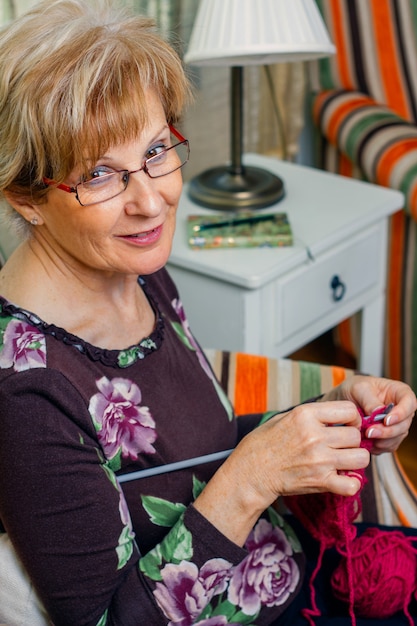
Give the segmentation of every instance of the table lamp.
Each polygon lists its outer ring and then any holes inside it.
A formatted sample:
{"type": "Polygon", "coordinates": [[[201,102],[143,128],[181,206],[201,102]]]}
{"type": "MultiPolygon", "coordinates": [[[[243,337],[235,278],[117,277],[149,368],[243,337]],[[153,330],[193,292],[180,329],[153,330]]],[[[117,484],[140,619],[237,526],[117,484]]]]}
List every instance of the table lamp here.
{"type": "Polygon", "coordinates": [[[184,61],[192,66],[231,66],[231,125],[230,164],[217,166],[201,173],[189,182],[189,195],[197,204],[213,209],[228,211],[237,211],[241,209],[261,209],[276,203],[285,195],[284,183],[280,178],[263,169],[244,165],[242,161],[243,137],[243,68],[247,65],[268,65],[274,63],[310,60],[333,54],[336,50],[330,39],[315,0],[201,0],[184,61]]]}

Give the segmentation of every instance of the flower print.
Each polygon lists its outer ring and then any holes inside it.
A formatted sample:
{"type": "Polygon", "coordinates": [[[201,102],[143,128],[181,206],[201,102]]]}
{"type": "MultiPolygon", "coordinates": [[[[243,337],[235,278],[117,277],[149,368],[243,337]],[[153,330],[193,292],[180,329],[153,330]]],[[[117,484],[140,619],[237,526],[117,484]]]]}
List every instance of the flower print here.
{"type": "Polygon", "coordinates": [[[249,552],[248,556],[238,565],[234,568],[228,591],[228,600],[233,604],[238,604],[241,608],[243,613],[250,615],[256,614],[260,609],[262,605],[269,607],[282,605],[296,588],[300,578],[299,568],[292,556],[293,551],[284,533],[280,528],[274,527],[266,520],[261,519],[254,528],[245,545],[249,552]]]}
{"type": "Polygon", "coordinates": [[[119,509],[121,520],[124,526],[118,542],[116,550],[118,558],[118,570],[125,566],[133,553],[133,549],[135,536],[133,529],[129,511],[124,494],[119,486],[119,494],[120,498],[119,503],[119,509]]]}
{"type": "Polygon", "coordinates": [[[34,368],[42,368],[46,367],[46,344],[44,335],[35,327],[27,323],[13,318],[7,325],[3,337],[3,346],[0,355],[0,368],[6,368],[13,367],[15,371],[22,371],[34,368]]]}
{"type": "Polygon", "coordinates": [[[98,438],[105,452],[108,459],[112,459],[120,450],[123,457],[129,457],[136,460],[139,453],[154,453],[155,449],[152,445],[156,439],[155,423],[147,406],[141,406],[142,395],[138,386],[127,379],[121,378],[115,378],[111,380],[103,377],[95,383],[100,391],[90,398],[89,410],[98,432],[98,438]]]}
{"type": "MultiPolygon", "coordinates": [[[[170,619],[168,626],[192,626],[197,618],[215,595],[221,594],[225,589],[231,573],[232,564],[221,558],[208,560],[199,571],[195,564],[189,561],[183,561],[178,564],[167,564],[161,571],[162,583],[157,582],[154,592],[155,598],[166,617],[170,619]]],[[[204,620],[210,626],[214,626],[224,622],[204,620]]]]}
{"type": "Polygon", "coordinates": [[[191,332],[190,326],[184,310],[182,302],[178,299],[174,299],[172,302],[172,306],[180,319],[182,328],[189,343],[191,348],[195,350],[199,361],[201,366],[209,378],[213,380],[213,374],[208,364],[200,347],[191,332]]]}
{"type": "Polygon", "coordinates": [[[181,322],[181,325],[176,322],[172,322],[172,326],[185,345],[196,353],[199,362],[203,370],[212,382],[215,388],[219,398],[227,414],[230,421],[233,419],[233,408],[227,396],[219,383],[210,367],[204,354],[191,332],[188,321],[182,303],[179,299],[174,299],[171,303],[181,322]]]}

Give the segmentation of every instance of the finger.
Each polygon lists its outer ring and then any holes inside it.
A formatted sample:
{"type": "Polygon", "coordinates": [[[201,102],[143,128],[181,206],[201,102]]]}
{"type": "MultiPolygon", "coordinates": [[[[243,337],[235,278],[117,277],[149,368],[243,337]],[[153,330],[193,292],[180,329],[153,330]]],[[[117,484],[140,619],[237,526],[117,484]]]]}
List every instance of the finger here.
{"type": "Polygon", "coordinates": [[[358,428],[347,425],[343,425],[341,428],[333,427],[329,427],[326,431],[326,444],[330,447],[336,449],[354,448],[359,449],[361,442],[361,432],[358,428]]]}
{"type": "Polygon", "coordinates": [[[370,425],[370,427],[366,429],[365,436],[369,439],[388,439],[405,438],[408,434],[411,425],[412,419],[408,417],[400,421],[399,419],[391,419],[391,415],[388,415],[383,422],[378,422],[374,424],[370,425]]]}
{"type": "Polygon", "coordinates": [[[317,415],[322,424],[326,426],[335,426],[350,425],[360,429],[361,423],[361,418],[357,409],[354,403],[350,401],[327,401],[329,402],[316,403],[317,415]]]}
{"type": "Polygon", "coordinates": [[[337,451],[335,464],[336,464],[337,471],[349,472],[350,471],[361,470],[367,467],[370,461],[370,454],[365,448],[354,448],[352,449],[346,449],[337,451]]]}
{"type": "Polygon", "coordinates": [[[346,496],[354,496],[361,489],[362,485],[361,480],[353,475],[345,474],[336,474],[336,473],[330,477],[327,490],[328,491],[337,495],[346,496]]]}

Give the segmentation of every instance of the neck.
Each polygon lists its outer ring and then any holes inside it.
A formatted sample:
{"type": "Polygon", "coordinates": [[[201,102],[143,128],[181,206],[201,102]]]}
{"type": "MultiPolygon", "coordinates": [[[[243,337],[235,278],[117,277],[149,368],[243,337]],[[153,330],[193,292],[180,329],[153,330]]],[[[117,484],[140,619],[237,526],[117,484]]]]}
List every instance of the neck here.
{"type": "Polygon", "coordinates": [[[136,275],[95,271],[85,271],[81,268],[75,269],[63,263],[48,262],[48,258],[37,253],[37,248],[30,242],[24,242],[12,255],[0,273],[0,294],[15,304],[34,313],[46,322],[58,326],[98,347],[110,349],[122,349],[134,344],[151,333],[155,323],[155,315],[143,291],[138,284],[136,275]]]}

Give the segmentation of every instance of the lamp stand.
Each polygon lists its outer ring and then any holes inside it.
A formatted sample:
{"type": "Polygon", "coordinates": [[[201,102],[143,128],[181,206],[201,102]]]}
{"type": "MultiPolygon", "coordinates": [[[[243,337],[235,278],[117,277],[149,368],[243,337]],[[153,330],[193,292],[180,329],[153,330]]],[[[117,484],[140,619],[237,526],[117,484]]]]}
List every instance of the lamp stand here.
{"type": "Polygon", "coordinates": [[[224,211],[237,211],[243,209],[255,210],[267,207],[280,201],[285,195],[284,185],[282,180],[268,171],[259,168],[242,165],[243,131],[243,67],[231,67],[231,164],[227,166],[220,166],[209,169],[196,176],[189,184],[189,197],[198,204],[212,209],[224,211]]]}

